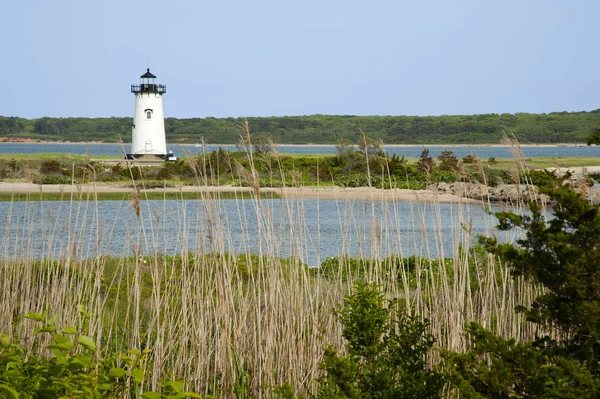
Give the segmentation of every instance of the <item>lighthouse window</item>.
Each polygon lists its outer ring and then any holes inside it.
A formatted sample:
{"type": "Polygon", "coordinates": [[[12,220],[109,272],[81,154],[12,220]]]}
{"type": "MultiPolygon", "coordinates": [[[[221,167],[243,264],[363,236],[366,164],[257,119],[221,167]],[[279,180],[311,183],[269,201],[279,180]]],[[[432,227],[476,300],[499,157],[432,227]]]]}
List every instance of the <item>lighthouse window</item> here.
{"type": "Polygon", "coordinates": [[[146,112],[147,119],[151,119],[152,113],[153,112],[149,110],[147,111],[146,112]]]}

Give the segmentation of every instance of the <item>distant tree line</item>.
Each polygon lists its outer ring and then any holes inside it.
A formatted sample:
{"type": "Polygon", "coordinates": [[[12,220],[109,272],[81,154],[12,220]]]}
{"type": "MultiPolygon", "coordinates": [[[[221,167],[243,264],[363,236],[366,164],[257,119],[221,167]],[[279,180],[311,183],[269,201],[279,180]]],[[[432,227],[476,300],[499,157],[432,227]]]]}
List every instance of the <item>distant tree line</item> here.
{"type": "MultiPolygon", "coordinates": [[[[521,143],[563,143],[570,142],[585,143],[600,126],[600,109],[588,112],[560,112],[545,114],[520,113],[516,114],[450,115],[434,116],[372,116],[324,115],[269,117],[248,117],[250,130],[254,133],[267,135],[273,142],[283,144],[336,144],[341,138],[355,142],[361,135],[360,128],[371,137],[387,144],[473,144],[498,143],[504,133],[514,133],[521,143]]],[[[132,118],[119,117],[103,118],[49,118],[30,119],[0,116],[0,136],[34,138],[46,140],[91,141],[114,142],[121,139],[125,142],[131,141],[131,130],[132,118]]],[[[238,141],[242,118],[166,118],[165,124],[168,141],[194,143],[203,140],[207,143],[218,144],[232,144],[238,141]]]]}

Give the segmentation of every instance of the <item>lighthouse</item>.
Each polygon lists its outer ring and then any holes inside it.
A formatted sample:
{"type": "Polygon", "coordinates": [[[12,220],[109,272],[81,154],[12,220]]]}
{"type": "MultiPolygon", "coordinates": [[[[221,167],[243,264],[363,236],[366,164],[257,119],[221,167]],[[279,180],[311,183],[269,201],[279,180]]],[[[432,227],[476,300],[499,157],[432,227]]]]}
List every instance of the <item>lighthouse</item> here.
{"type": "Polygon", "coordinates": [[[167,151],[166,143],[162,97],[166,92],[166,86],[157,84],[155,75],[151,73],[149,67],[146,72],[141,76],[139,85],[131,85],[131,91],[135,96],[135,107],[134,118],[132,128],[132,139],[131,154],[127,154],[127,159],[139,158],[156,157],[164,159],[168,159],[170,155],[167,151]]]}

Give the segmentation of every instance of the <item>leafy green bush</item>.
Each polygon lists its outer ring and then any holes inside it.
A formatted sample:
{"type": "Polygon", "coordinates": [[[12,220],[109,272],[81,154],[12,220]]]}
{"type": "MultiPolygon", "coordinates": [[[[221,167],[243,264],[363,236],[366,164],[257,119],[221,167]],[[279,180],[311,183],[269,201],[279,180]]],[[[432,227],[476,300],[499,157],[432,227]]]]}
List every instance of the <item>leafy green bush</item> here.
{"type": "Polygon", "coordinates": [[[45,174],[61,174],[62,172],[62,166],[60,162],[60,161],[53,159],[49,160],[46,160],[42,161],[40,168],[40,173],[45,174]]]}
{"type": "Polygon", "coordinates": [[[332,347],[326,348],[323,362],[321,366],[325,374],[319,381],[319,398],[439,398],[445,382],[444,375],[439,371],[429,368],[426,361],[427,354],[434,344],[434,338],[426,332],[427,324],[398,311],[394,301],[390,301],[385,308],[383,296],[375,286],[362,282],[355,286],[354,293],[345,298],[343,307],[337,309],[336,316],[343,326],[342,334],[346,341],[347,355],[338,355],[332,347]]]}
{"type": "Polygon", "coordinates": [[[441,162],[438,166],[439,170],[446,171],[456,171],[458,168],[458,158],[454,155],[452,151],[445,150],[440,153],[437,158],[441,162]]]}
{"type": "Polygon", "coordinates": [[[478,160],[478,156],[475,154],[469,154],[463,157],[463,163],[468,164],[474,164],[478,160]]]}
{"type": "Polygon", "coordinates": [[[448,183],[455,182],[458,180],[456,173],[450,170],[434,170],[431,174],[430,181],[435,183],[440,182],[444,182],[448,183]]]}
{"type": "Polygon", "coordinates": [[[34,182],[38,184],[61,184],[68,185],[72,184],[73,181],[71,177],[62,175],[53,174],[49,174],[43,176],[39,178],[34,179],[34,182]]]}
{"type": "Polygon", "coordinates": [[[530,215],[519,215],[509,212],[497,212],[500,229],[521,228],[526,232],[525,237],[517,241],[517,245],[510,243],[500,243],[494,238],[480,237],[480,245],[510,267],[513,277],[528,279],[544,288],[529,308],[516,308],[537,326],[537,337],[531,343],[519,343],[495,335],[474,323],[468,327],[468,336],[473,348],[466,354],[446,353],[446,358],[452,382],[463,398],[510,398],[531,397],[554,398],[583,398],[600,397],[600,206],[591,204],[565,182],[566,176],[559,179],[550,172],[535,172],[530,176],[538,185],[538,191],[548,196],[553,204],[553,215],[549,220],[539,204],[532,202],[529,207],[530,215]]]}
{"type": "MultiPolygon", "coordinates": [[[[35,329],[32,348],[26,348],[5,334],[0,335],[0,398],[117,398],[134,396],[148,399],[167,398],[201,398],[197,394],[183,391],[183,382],[168,381],[162,384],[163,393],[143,392],[145,377],[144,364],[150,351],[131,350],[126,354],[117,357],[109,355],[101,357],[93,339],[85,335],[77,327],[66,327],[59,331],[56,325],[57,318],[50,318],[42,327],[35,329]],[[53,353],[50,357],[38,354],[45,352],[53,353]],[[44,335],[50,334],[49,341],[44,335]],[[50,343],[42,347],[42,342],[50,343]]],[[[40,323],[47,319],[45,313],[32,313],[25,314],[25,318],[40,323]]]]}

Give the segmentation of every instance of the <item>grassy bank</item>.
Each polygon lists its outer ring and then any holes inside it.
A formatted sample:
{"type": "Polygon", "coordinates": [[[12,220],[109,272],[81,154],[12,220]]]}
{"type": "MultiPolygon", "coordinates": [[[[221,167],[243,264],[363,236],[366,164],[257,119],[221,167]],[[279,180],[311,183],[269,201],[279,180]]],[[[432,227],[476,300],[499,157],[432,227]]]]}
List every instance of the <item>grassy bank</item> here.
{"type": "MultiPolygon", "coordinates": [[[[38,201],[128,201],[132,200],[132,192],[119,192],[88,192],[84,193],[34,192],[27,193],[19,192],[12,193],[6,192],[0,192],[0,201],[27,201],[31,202],[38,201]]],[[[167,200],[206,200],[206,195],[199,192],[179,192],[159,191],[145,192],[140,193],[140,197],[145,200],[154,200],[158,201],[167,200]]],[[[251,194],[246,192],[233,192],[219,192],[211,196],[212,199],[221,200],[236,200],[251,199],[255,197],[251,194]]],[[[266,199],[278,198],[279,197],[276,193],[268,192],[261,192],[260,197],[266,199]]]]}

